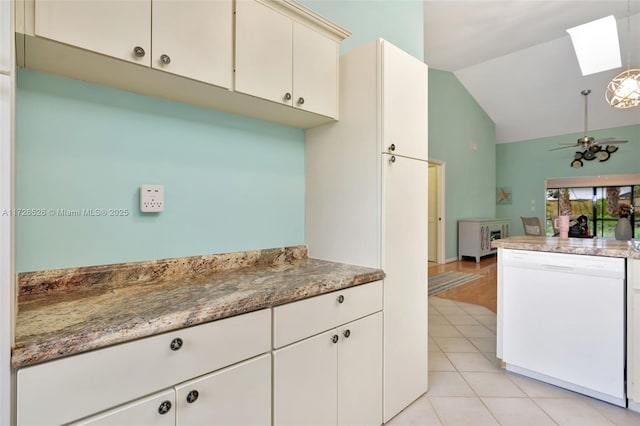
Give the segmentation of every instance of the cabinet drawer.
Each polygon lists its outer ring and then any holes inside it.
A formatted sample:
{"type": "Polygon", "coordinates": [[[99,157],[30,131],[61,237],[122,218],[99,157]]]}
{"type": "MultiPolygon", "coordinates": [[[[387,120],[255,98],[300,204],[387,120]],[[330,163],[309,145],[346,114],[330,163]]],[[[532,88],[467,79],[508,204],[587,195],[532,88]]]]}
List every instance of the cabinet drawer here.
{"type": "Polygon", "coordinates": [[[158,426],[175,426],[175,393],[173,389],[169,389],[135,401],[73,424],[70,426],[145,426],[149,425],[158,426]],[[163,409],[159,408],[163,405],[163,409]]]}
{"type": "Polygon", "coordinates": [[[250,313],[159,335],[21,369],[17,372],[17,419],[19,425],[62,424],[117,405],[240,361],[270,351],[270,309],[250,313]],[[173,339],[182,339],[182,348],[173,351],[170,346],[173,339]]]}
{"type": "Polygon", "coordinates": [[[275,349],[281,347],[353,320],[373,313],[382,309],[382,280],[373,283],[357,286],[292,303],[276,307],[273,311],[274,319],[274,336],[273,345],[275,349]]]}

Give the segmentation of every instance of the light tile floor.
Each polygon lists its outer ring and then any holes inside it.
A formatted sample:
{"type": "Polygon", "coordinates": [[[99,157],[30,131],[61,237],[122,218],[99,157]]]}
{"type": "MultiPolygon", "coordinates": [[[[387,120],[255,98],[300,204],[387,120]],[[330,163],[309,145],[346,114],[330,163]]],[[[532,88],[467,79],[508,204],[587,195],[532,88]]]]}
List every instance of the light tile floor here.
{"type": "Polygon", "coordinates": [[[429,298],[429,391],[389,422],[389,426],[429,426],[434,425],[457,426],[490,425],[538,426],[553,425],[611,425],[640,426],[640,414],[560,388],[509,372],[499,367],[499,361],[495,356],[496,315],[485,307],[434,297],[429,298]]]}

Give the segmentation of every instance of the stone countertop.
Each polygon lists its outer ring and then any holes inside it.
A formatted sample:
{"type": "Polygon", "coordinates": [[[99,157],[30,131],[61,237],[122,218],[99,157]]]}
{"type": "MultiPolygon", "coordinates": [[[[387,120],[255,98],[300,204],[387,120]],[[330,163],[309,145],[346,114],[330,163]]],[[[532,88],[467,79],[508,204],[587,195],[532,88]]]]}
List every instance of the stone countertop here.
{"type": "Polygon", "coordinates": [[[496,240],[493,242],[496,247],[500,248],[537,251],[600,256],[640,259],[640,249],[634,248],[634,242],[613,240],[600,238],[570,238],[562,239],[557,237],[517,236],[496,240]]]}
{"type": "Polygon", "coordinates": [[[165,332],[295,301],[333,291],[382,279],[385,275],[382,270],[307,258],[306,247],[298,247],[113,265],[24,273],[18,275],[18,310],[15,332],[15,344],[12,350],[11,365],[15,368],[79,353],[165,332]]]}

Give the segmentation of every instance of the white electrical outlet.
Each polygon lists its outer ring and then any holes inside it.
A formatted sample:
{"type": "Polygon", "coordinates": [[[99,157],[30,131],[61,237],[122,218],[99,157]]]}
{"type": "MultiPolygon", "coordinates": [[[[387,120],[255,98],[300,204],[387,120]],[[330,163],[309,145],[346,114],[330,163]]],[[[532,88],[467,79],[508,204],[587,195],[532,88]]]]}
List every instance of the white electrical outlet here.
{"type": "Polygon", "coordinates": [[[162,185],[140,185],[140,212],[162,212],[164,209],[164,189],[162,185]]]}

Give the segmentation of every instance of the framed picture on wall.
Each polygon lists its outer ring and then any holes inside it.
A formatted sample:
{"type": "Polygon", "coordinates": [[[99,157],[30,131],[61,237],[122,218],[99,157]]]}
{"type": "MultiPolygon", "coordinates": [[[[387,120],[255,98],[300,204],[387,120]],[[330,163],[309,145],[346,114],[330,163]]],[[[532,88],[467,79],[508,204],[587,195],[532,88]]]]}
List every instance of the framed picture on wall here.
{"type": "Polygon", "coordinates": [[[499,205],[508,205],[512,204],[512,192],[511,187],[497,187],[496,190],[496,204],[499,205]]]}

